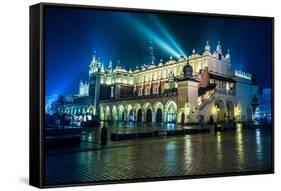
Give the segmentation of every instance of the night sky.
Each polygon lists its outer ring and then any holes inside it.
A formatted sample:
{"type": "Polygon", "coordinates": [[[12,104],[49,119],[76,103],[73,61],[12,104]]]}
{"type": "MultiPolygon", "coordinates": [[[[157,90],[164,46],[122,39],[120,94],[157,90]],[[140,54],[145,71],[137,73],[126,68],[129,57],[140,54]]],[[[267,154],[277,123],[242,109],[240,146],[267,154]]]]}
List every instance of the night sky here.
{"type": "Polygon", "coordinates": [[[117,60],[120,60],[122,66],[128,69],[145,63],[148,55],[147,50],[149,40],[152,39],[157,64],[161,58],[167,61],[171,55],[176,59],[173,53],[190,55],[194,47],[198,53],[202,53],[207,40],[210,41],[212,53],[216,49],[217,41],[221,41],[222,48],[225,55],[228,49],[230,49],[233,68],[256,74],[257,83],[262,87],[271,87],[271,64],[272,44],[271,40],[272,34],[270,20],[245,19],[199,16],[193,16],[166,14],[154,14],[130,12],[102,11],[78,8],[64,8],[48,7],[45,11],[45,53],[46,75],[46,96],[57,94],[66,95],[77,94],[80,80],[87,80],[88,72],[88,66],[92,58],[93,53],[95,50],[106,68],[111,58],[114,68],[117,60]]]}

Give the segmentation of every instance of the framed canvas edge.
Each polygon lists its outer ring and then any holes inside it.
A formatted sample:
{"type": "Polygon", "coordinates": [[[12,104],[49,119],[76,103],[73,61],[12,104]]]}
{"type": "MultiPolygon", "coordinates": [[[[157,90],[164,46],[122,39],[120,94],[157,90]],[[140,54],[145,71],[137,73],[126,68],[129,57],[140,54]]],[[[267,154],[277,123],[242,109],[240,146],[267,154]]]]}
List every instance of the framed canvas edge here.
{"type": "MultiPolygon", "coordinates": [[[[159,181],[180,180],[200,178],[219,178],[235,176],[262,175],[274,173],[274,149],[275,144],[274,140],[275,117],[274,106],[275,100],[274,91],[275,87],[274,78],[274,65],[275,61],[274,54],[274,17],[263,16],[241,15],[228,14],[208,13],[193,12],[170,10],[142,9],[137,8],[115,7],[106,6],[86,5],[69,4],[59,3],[47,3],[44,2],[33,5],[29,8],[36,7],[39,9],[39,25],[38,29],[39,41],[37,42],[39,46],[39,55],[34,55],[35,51],[30,47],[30,93],[29,97],[30,105],[30,114],[29,118],[30,123],[29,156],[29,184],[39,188],[48,188],[69,187],[78,186],[97,185],[116,184],[129,183],[146,182],[159,181]],[[272,64],[271,62],[272,71],[271,75],[272,89],[271,99],[272,103],[271,107],[272,111],[272,128],[271,133],[272,137],[271,141],[272,157],[271,169],[267,171],[250,171],[244,172],[222,173],[216,174],[194,175],[149,178],[112,181],[86,182],[61,184],[47,185],[44,182],[44,129],[45,97],[45,74],[44,51],[44,7],[78,8],[89,9],[93,10],[94,9],[108,11],[119,11],[134,12],[149,13],[172,14],[203,16],[235,18],[265,20],[270,20],[272,29],[272,64]],[[39,86],[32,88],[32,78],[34,78],[34,71],[32,71],[32,66],[37,63],[32,63],[31,57],[35,57],[38,59],[39,69],[39,86]],[[36,134],[39,138],[39,142],[35,142],[37,146],[32,144],[35,135],[31,133],[37,128],[32,123],[36,116],[33,112],[35,104],[39,104],[39,124],[38,122],[39,129],[36,130],[36,134]],[[31,167],[40,176],[38,182],[33,182],[33,177],[31,167]],[[35,157],[38,161],[39,164],[31,164],[34,152],[40,155],[35,157]],[[35,95],[39,96],[39,103],[35,103],[34,96],[35,95]],[[36,92],[32,92],[33,89],[36,92]]],[[[30,31],[30,46],[32,39],[35,40],[30,31]]],[[[30,29],[31,31],[32,24],[30,21],[30,29]]]]}

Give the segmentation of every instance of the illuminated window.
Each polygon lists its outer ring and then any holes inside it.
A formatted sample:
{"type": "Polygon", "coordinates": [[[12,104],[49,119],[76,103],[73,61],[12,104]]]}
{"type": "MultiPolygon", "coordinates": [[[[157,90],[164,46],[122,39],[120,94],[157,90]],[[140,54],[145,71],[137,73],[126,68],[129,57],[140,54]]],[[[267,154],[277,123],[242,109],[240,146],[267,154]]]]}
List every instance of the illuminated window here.
{"type": "Polygon", "coordinates": [[[157,94],[159,93],[159,86],[157,85],[156,87],[155,85],[155,89],[154,93],[157,94]]]}
{"type": "Polygon", "coordinates": [[[114,96],[114,87],[111,87],[111,96],[109,97],[113,98],[114,96]]]}
{"type": "Polygon", "coordinates": [[[223,87],[221,88],[226,89],[226,82],[222,82],[223,87]]]}
{"type": "Polygon", "coordinates": [[[148,82],[149,81],[149,77],[148,73],[145,77],[145,82],[148,82]]]}
{"type": "Polygon", "coordinates": [[[169,89],[169,83],[167,81],[165,84],[165,89],[169,89]]]}
{"type": "Polygon", "coordinates": [[[226,90],[230,90],[230,87],[228,81],[226,84],[226,90]]]}
{"type": "Polygon", "coordinates": [[[109,84],[110,86],[111,82],[111,77],[107,77],[106,80],[106,84],[109,84]]]}
{"type": "Polygon", "coordinates": [[[150,93],[150,87],[147,87],[146,90],[146,95],[149,95],[150,93]]]}
{"type": "Polygon", "coordinates": [[[117,83],[121,83],[121,80],[120,76],[116,76],[117,81],[116,79],[117,83]]]}
{"type": "Polygon", "coordinates": [[[100,78],[101,84],[105,84],[106,82],[106,80],[105,82],[106,78],[103,74],[100,78]]]}
{"type": "Polygon", "coordinates": [[[141,96],[142,94],[142,88],[139,88],[139,90],[138,95],[141,96]]]}
{"type": "Polygon", "coordinates": [[[129,84],[133,84],[134,82],[133,78],[131,77],[129,80],[129,84]]]}

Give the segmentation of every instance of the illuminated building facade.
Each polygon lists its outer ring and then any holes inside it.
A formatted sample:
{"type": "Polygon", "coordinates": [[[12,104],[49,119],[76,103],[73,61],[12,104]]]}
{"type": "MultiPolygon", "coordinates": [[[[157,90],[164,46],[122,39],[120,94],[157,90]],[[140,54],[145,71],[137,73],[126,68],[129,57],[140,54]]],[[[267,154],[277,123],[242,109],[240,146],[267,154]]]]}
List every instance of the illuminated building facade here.
{"type": "Polygon", "coordinates": [[[166,63],[162,60],[156,64],[152,49],[151,51],[152,61],[148,64],[128,70],[122,67],[119,60],[113,69],[111,60],[106,69],[95,54],[89,66],[89,80],[86,82],[80,82],[79,95],[70,97],[65,105],[63,109],[65,113],[73,115],[80,115],[93,114],[99,116],[101,121],[126,121],[156,123],[170,123],[189,124],[201,122],[242,121],[252,121],[254,112],[258,103],[255,101],[258,94],[258,86],[252,84],[251,74],[233,70],[231,68],[231,56],[229,50],[224,56],[219,41],[215,51],[211,54],[211,47],[207,41],[202,55],[193,50],[191,55],[186,58],[182,56],[176,60],[171,57],[166,63]],[[209,87],[203,91],[199,90],[200,79],[201,71],[206,69],[209,76],[209,87]]]}
{"type": "Polygon", "coordinates": [[[255,120],[262,123],[267,123],[271,122],[271,88],[265,88],[262,90],[262,94],[258,96],[258,100],[259,104],[255,111],[255,120]]]}

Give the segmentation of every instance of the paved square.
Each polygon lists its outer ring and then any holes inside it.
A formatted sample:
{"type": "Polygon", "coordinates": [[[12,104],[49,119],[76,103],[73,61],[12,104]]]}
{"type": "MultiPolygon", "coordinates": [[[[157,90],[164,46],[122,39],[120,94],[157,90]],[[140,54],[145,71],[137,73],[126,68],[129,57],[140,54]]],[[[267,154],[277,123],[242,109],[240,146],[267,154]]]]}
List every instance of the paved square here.
{"type": "Polygon", "coordinates": [[[46,155],[46,172],[45,180],[47,185],[54,184],[61,184],[113,180],[121,180],[141,178],[147,178],[192,175],[201,175],[233,172],[262,171],[271,169],[271,129],[237,129],[232,131],[223,132],[215,134],[211,133],[171,137],[150,138],[124,142],[119,142],[109,148],[86,151],[73,151],[62,153],[54,153],[46,155]]]}

